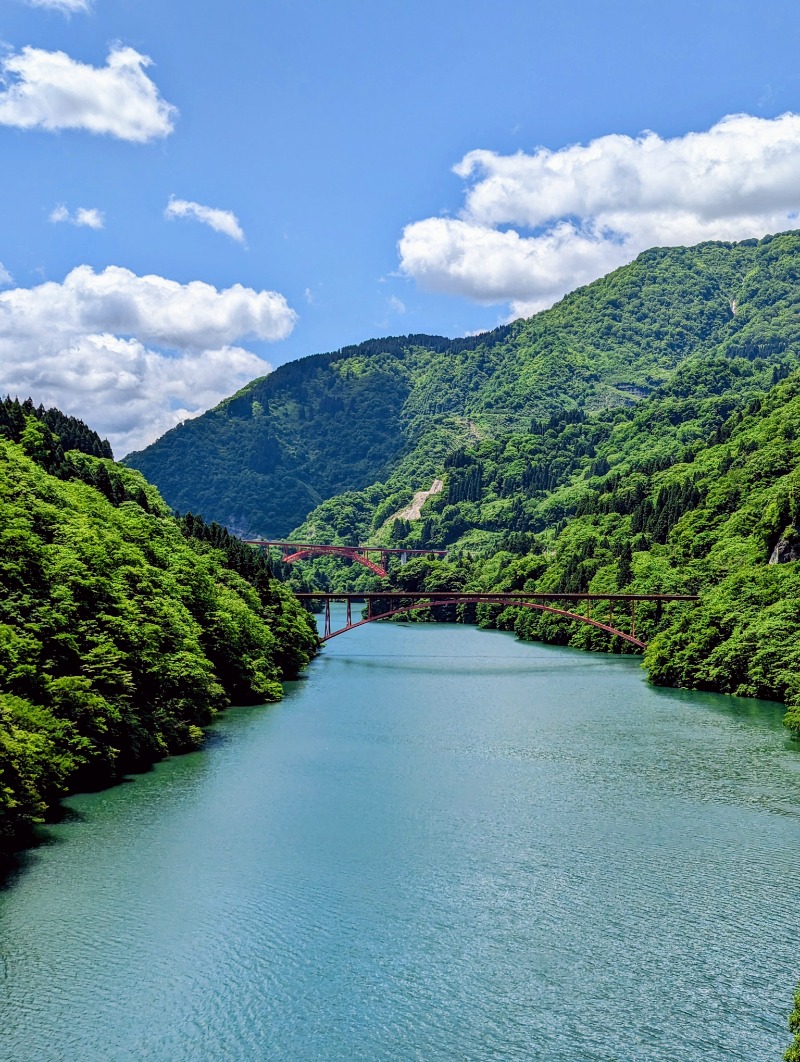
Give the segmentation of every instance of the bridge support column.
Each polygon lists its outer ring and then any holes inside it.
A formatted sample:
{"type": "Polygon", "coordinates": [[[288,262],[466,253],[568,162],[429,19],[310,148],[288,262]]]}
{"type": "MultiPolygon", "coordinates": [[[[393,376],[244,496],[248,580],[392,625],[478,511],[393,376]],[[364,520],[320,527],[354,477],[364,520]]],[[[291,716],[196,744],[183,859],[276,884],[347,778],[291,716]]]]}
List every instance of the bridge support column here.
{"type": "Polygon", "coordinates": [[[330,600],[326,599],[325,603],[324,622],[324,632],[323,637],[327,638],[331,636],[331,623],[330,600]]]}
{"type": "Polygon", "coordinates": [[[635,612],[636,604],[635,600],[631,600],[631,635],[636,638],[636,623],[635,612]]]}
{"type": "Polygon", "coordinates": [[[348,628],[352,626],[352,604],[351,599],[349,596],[346,601],[346,625],[348,628]]]}

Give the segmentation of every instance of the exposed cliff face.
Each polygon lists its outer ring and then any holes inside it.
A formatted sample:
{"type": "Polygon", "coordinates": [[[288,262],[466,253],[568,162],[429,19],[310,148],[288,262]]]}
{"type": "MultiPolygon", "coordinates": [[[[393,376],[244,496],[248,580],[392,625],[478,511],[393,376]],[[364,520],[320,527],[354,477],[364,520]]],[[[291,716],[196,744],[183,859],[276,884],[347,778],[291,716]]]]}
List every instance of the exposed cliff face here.
{"type": "Polygon", "coordinates": [[[768,563],[771,565],[788,563],[800,559],[800,534],[797,528],[791,527],[786,529],[772,551],[768,563]]]}

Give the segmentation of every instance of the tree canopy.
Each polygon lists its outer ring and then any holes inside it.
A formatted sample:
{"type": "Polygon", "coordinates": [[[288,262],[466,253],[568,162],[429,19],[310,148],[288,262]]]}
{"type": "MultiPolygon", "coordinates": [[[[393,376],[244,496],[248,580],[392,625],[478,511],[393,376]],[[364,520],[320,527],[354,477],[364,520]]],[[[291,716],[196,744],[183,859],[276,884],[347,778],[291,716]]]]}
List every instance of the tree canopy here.
{"type": "Polygon", "coordinates": [[[312,619],[287,589],[271,577],[267,562],[224,530],[187,516],[179,521],[141,474],[113,463],[104,445],[79,422],[8,400],[0,405],[0,851],[7,850],[70,789],[104,784],[168,754],[200,743],[203,728],[225,704],[272,701],[281,697],[281,679],[294,677],[316,651],[318,640],[312,619]],[[82,448],[64,449],[65,437],[82,448]]]}

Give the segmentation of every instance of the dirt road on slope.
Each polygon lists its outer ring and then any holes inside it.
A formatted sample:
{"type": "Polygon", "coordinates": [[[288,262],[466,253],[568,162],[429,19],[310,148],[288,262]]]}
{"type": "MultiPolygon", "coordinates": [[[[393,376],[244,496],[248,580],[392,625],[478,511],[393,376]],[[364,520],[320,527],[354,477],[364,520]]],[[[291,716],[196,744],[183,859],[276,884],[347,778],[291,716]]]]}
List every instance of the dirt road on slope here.
{"type": "Polygon", "coordinates": [[[405,509],[395,514],[393,519],[414,520],[420,519],[422,507],[428,498],[442,491],[444,484],[442,480],[435,478],[431,486],[428,490],[419,491],[414,494],[411,504],[405,509]]]}

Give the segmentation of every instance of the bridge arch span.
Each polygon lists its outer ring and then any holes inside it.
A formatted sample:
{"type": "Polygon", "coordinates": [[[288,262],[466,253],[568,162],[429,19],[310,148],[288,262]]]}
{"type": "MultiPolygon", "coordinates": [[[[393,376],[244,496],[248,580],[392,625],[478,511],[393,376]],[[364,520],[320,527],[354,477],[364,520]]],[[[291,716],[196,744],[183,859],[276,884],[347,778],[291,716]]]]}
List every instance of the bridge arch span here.
{"type": "Polygon", "coordinates": [[[388,573],[382,566],[371,560],[365,555],[355,550],[351,547],[324,546],[316,549],[312,544],[283,557],[285,563],[292,563],[313,555],[332,555],[341,556],[357,562],[382,578],[388,578],[388,573]]]}
{"type": "MultiPolygon", "coordinates": [[[[503,607],[514,607],[530,609],[556,615],[572,621],[578,621],[595,627],[620,638],[641,649],[646,649],[646,644],[631,633],[626,632],[585,615],[534,602],[522,601],[512,598],[506,599],[496,597],[489,599],[472,598],[469,603],[497,605],[503,607]]],[[[422,610],[444,605],[463,603],[455,599],[442,598],[429,600],[424,599],[413,604],[400,606],[389,611],[370,615],[335,631],[330,630],[330,601],[326,600],[326,622],[325,631],[322,641],[324,642],[363,625],[405,613],[422,610]]]]}

